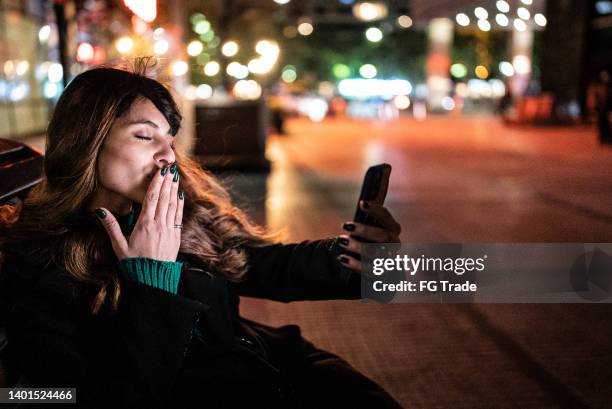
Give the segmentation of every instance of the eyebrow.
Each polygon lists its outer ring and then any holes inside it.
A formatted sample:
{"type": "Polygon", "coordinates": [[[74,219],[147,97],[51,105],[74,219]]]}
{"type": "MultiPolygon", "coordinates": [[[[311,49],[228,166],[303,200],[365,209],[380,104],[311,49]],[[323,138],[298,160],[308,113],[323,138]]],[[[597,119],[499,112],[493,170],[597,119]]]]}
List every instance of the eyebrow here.
{"type": "MultiPolygon", "coordinates": [[[[148,119],[135,119],[137,120],[133,120],[127,121],[127,125],[145,124],[159,130],[160,128],[156,123],[148,119]]],[[[167,133],[168,134],[174,137],[175,136],[170,134],[171,129],[169,129],[167,133]]]]}

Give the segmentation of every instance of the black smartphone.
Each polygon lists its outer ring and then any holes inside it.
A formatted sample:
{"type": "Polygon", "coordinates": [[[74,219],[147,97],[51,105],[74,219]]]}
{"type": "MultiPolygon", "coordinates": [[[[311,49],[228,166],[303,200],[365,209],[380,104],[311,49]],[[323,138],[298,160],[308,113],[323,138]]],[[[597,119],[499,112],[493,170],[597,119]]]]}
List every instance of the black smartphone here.
{"type": "Polygon", "coordinates": [[[354,220],[356,222],[369,225],[376,225],[376,220],[371,220],[368,214],[362,210],[358,203],[362,200],[372,202],[379,205],[383,205],[388,190],[389,180],[392,168],[389,164],[385,163],[373,166],[368,169],[365,175],[355,213],[354,220]]]}

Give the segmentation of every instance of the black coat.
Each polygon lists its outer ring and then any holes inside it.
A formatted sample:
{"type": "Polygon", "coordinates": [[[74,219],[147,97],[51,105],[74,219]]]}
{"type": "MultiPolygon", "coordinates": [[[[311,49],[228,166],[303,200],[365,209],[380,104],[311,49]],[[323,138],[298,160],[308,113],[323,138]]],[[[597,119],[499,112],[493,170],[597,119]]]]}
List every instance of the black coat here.
{"type": "MultiPolygon", "coordinates": [[[[239,317],[239,296],[244,295],[282,301],[329,299],[354,299],[360,297],[360,276],[342,267],[336,259],[340,248],[333,239],[292,244],[277,244],[259,248],[247,248],[249,267],[245,282],[233,283],[204,271],[192,257],[180,253],[178,259],[184,263],[178,296],[140,283],[123,281],[119,308],[116,314],[91,315],[89,311],[92,289],[70,278],[56,265],[29,255],[22,249],[8,249],[2,273],[11,366],[26,376],[33,387],[76,387],[78,407],[112,408],[119,407],[181,407],[222,408],[245,407],[264,408],[306,406],[306,394],[314,400],[308,405],[338,407],[331,397],[313,396],[312,385],[321,382],[322,388],[329,387],[326,375],[339,383],[345,372],[345,390],[333,388],[343,395],[360,387],[380,403],[399,408],[385,392],[338,357],[318,349],[302,338],[297,326],[270,328],[239,317]],[[331,365],[331,371],[308,374],[322,360],[331,365]]],[[[371,407],[361,395],[357,407],[371,407]]],[[[338,402],[350,402],[344,395],[338,402]]],[[[329,393],[315,390],[314,395],[329,393]]]]}

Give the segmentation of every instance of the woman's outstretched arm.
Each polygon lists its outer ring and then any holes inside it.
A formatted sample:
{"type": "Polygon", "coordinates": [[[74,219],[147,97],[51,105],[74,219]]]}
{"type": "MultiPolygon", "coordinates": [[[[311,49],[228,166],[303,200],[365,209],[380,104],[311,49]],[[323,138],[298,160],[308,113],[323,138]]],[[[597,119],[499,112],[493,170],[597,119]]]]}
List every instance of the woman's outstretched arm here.
{"type": "MultiPolygon", "coordinates": [[[[374,221],[374,226],[351,222],[344,223],[343,228],[349,234],[322,240],[308,241],[292,244],[278,244],[256,248],[246,248],[249,262],[249,268],[245,281],[236,285],[238,292],[242,295],[258,297],[287,302],[301,300],[344,299],[355,299],[361,297],[361,288],[370,288],[374,279],[371,274],[362,274],[362,264],[360,258],[363,243],[400,243],[401,226],[384,206],[362,201],[359,204],[362,210],[371,216],[374,221]]],[[[378,302],[388,302],[394,295],[391,293],[374,297],[378,302]]]]}
{"type": "Polygon", "coordinates": [[[236,284],[236,288],[241,295],[263,298],[286,302],[304,300],[345,299],[355,299],[360,297],[360,275],[342,266],[337,258],[341,250],[335,238],[307,241],[289,244],[277,244],[261,247],[252,247],[246,248],[248,258],[249,268],[244,281],[236,284]]]}

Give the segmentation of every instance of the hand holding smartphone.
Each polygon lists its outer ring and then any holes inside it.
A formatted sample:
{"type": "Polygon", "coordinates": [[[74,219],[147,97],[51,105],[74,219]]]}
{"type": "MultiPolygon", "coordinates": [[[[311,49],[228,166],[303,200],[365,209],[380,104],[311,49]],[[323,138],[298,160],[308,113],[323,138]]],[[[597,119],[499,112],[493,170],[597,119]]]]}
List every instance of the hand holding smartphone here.
{"type": "Polygon", "coordinates": [[[359,223],[376,226],[376,220],[371,220],[371,217],[360,208],[359,203],[362,200],[383,206],[386,197],[392,168],[390,164],[383,163],[369,168],[365,175],[360,194],[354,218],[354,221],[359,223]]]}
{"type": "Polygon", "coordinates": [[[345,267],[358,272],[362,272],[362,262],[369,262],[362,257],[370,257],[363,252],[377,247],[365,248],[363,244],[380,243],[386,243],[390,245],[397,242],[398,247],[401,242],[399,236],[401,232],[401,227],[390,212],[384,207],[384,203],[388,189],[391,170],[391,165],[384,163],[369,168],[365,175],[356,210],[353,223],[343,223],[343,229],[349,233],[338,237],[340,252],[338,259],[345,267]]]}

